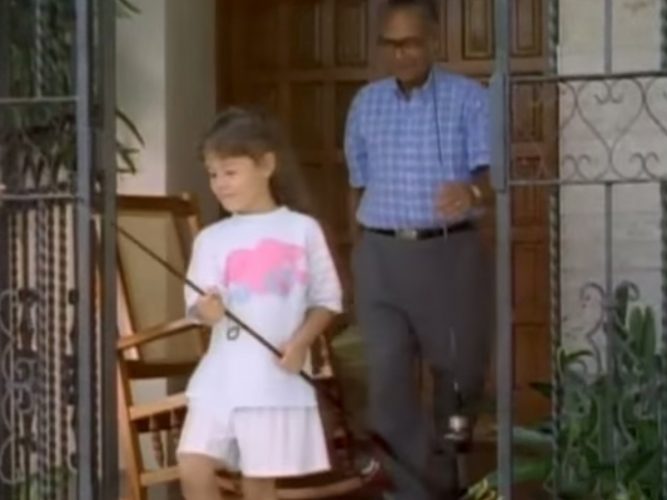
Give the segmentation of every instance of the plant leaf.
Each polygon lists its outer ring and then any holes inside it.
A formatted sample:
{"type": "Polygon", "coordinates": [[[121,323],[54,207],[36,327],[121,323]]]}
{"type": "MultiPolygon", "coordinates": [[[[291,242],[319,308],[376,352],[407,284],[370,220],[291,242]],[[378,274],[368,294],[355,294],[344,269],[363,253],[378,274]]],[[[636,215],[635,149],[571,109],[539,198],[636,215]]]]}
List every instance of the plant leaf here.
{"type": "MultiPolygon", "coordinates": [[[[552,462],[550,457],[539,459],[535,459],[515,460],[513,467],[513,484],[519,484],[529,482],[543,482],[547,477],[551,470],[552,462]]],[[[497,493],[496,489],[498,484],[498,471],[493,471],[481,480],[469,487],[467,491],[467,498],[477,499],[486,498],[485,496],[479,496],[493,492],[497,493]]]]}
{"type": "Polygon", "coordinates": [[[568,353],[561,351],[559,358],[559,367],[562,373],[569,371],[572,367],[572,365],[581,359],[588,357],[594,357],[592,352],[588,349],[580,349],[582,350],[575,351],[568,353]]]}
{"type": "Polygon", "coordinates": [[[622,283],[616,288],[615,293],[615,324],[621,325],[625,325],[630,292],[630,285],[627,283],[622,283]]]}
{"type": "Polygon", "coordinates": [[[545,382],[533,382],[529,384],[530,388],[534,390],[549,400],[551,398],[553,390],[551,383],[545,382]]]}
{"type": "Polygon", "coordinates": [[[644,493],[639,483],[634,482],[630,484],[629,493],[631,500],[648,500],[648,497],[644,493]]]}
{"type": "Polygon", "coordinates": [[[136,6],[133,4],[128,0],[118,0],[119,6],[120,6],[127,11],[134,14],[141,14],[141,10],[136,6]]]}
{"type": "Polygon", "coordinates": [[[656,319],[654,313],[653,308],[647,306],[644,313],[643,332],[643,336],[640,354],[640,358],[648,362],[652,362],[656,352],[656,319]]]}
{"type": "Polygon", "coordinates": [[[514,444],[527,447],[545,449],[549,452],[553,447],[552,436],[541,431],[526,427],[520,426],[515,426],[513,429],[513,440],[514,444]]]}
{"type": "Polygon", "coordinates": [[[145,142],[143,137],[140,132],[136,126],[128,116],[120,109],[116,109],[116,115],[119,120],[128,128],[136,140],[140,143],[142,147],[145,147],[145,142]]]}
{"type": "Polygon", "coordinates": [[[118,171],[122,173],[136,173],[136,166],[132,157],[132,154],[121,144],[117,142],[116,152],[122,160],[124,165],[118,165],[118,171]]]}
{"type": "Polygon", "coordinates": [[[636,307],[631,310],[628,323],[629,342],[635,355],[640,358],[641,352],[644,341],[644,316],[641,309],[636,307]]]}
{"type": "Polygon", "coordinates": [[[633,459],[624,475],[624,483],[628,484],[643,478],[644,474],[648,478],[659,475],[660,472],[659,467],[659,449],[656,447],[633,459]]]}

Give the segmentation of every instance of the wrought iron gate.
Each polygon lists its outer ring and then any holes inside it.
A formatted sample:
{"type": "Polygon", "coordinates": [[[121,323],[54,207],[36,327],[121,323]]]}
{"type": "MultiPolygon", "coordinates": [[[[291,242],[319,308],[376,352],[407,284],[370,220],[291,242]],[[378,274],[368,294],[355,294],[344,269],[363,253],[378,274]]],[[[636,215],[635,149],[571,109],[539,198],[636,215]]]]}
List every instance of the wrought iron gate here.
{"type": "Polygon", "coordinates": [[[592,498],[667,499],[667,267],[667,53],[667,2],[661,2],[661,44],[662,69],[624,74],[613,70],[612,19],[621,2],[607,0],[598,3],[605,8],[599,20],[604,36],[604,70],[598,74],[559,74],[557,53],[560,9],[558,0],[546,0],[551,61],[551,74],[539,76],[516,75],[511,67],[513,11],[508,0],[495,0],[496,70],[491,84],[494,109],[494,149],[493,182],[497,197],[498,346],[497,357],[499,444],[499,493],[506,500],[512,498],[513,478],[526,474],[543,483],[554,498],[592,498]],[[551,319],[552,379],[541,386],[552,402],[551,418],[519,435],[514,431],[512,399],[514,360],[512,346],[512,200],[514,191],[527,188],[549,202],[550,289],[551,319]],[[568,338],[563,321],[563,298],[573,291],[562,284],[567,250],[563,238],[565,228],[583,230],[564,216],[574,203],[588,204],[597,214],[600,232],[598,245],[601,264],[593,279],[580,269],[578,293],[590,304],[598,303],[597,312],[575,337],[568,338]],[[619,269],[615,232],[621,225],[618,204],[631,202],[633,195],[637,204],[648,206],[645,196],[655,200],[648,211],[655,215],[655,227],[646,225],[658,248],[653,254],[657,280],[663,280],[653,297],[642,297],[640,288],[619,269]],[[538,164],[529,168],[517,161],[511,135],[521,115],[515,96],[527,86],[535,96],[531,105],[552,113],[556,120],[547,146],[534,149],[538,164]],[[524,439],[523,444],[550,447],[542,463],[539,453],[523,463],[513,443],[524,439]],[[652,308],[640,302],[645,298],[659,304],[652,308]]]}
{"type": "Polygon", "coordinates": [[[115,25],[113,2],[85,0],[0,0],[0,182],[5,188],[0,194],[0,498],[15,500],[118,498],[114,354],[115,307],[113,294],[100,294],[106,283],[115,284],[113,221],[115,195],[113,50],[115,25]]]}

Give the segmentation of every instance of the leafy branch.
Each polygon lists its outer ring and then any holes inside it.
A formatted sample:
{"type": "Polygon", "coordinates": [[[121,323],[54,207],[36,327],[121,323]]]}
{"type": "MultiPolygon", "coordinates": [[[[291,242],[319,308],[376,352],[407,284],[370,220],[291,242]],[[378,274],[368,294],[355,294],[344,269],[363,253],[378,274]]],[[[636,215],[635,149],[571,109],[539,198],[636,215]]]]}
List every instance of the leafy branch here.
{"type": "MultiPolygon", "coordinates": [[[[36,95],[59,96],[69,96],[74,94],[75,49],[74,38],[76,13],[71,3],[58,0],[44,0],[38,13],[31,7],[32,3],[15,0],[10,0],[8,14],[12,20],[9,31],[1,35],[7,37],[8,45],[7,59],[9,96],[30,98],[36,95]]],[[[0,119],[12,130],[24,135],[70,118],[73,111],[70,103],[23,106],[18,114],[14,108],[0,109],[0,119]]],[[[136,173],[134,157],[145,144],[141,133],[126,112],[116,109],[117,127],[129,131],[129,138],[135,145],[131,146],[117,137],[116,142],[117,168],[119,172],[136,173]]],[[[116,0],[117,16],[124,17],[140,14],[141,10],[130,0],[116,0]]]]}

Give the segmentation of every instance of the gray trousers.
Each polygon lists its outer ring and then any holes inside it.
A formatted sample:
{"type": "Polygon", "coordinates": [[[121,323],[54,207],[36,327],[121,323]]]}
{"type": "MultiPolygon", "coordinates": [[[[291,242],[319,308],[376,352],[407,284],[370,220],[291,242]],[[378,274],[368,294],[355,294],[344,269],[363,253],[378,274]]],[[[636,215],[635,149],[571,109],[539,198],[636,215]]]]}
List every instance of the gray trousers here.
{"type": "Polygon", "coordinates": [[[457,488],[455,454],[439,445],[449,416],[458,408],[453,385],[456,377],[464,405],[463,411],[474,417],[475,404],[482,393],[492,339],[494,283],[490,257],[484,248],[477,230],[452,232],[449,236],[415,241],[365,231],[353,252],[356,313],[364,341],[369,368],[369,416],[371,426],[385,441],[400,460],[388,460],[385,465],[395,484],[397,500],[424,500],[456,498],[453,493],[457,488]],[[434,416],[425,415],[415,376],[415,361],[419,355],[433,372],[434,416]],[[431,487],[425,488],[424,478],[429,478],[431,487]],[[437,495],[433,490],[433,482],[439,486],[437,495]]]}

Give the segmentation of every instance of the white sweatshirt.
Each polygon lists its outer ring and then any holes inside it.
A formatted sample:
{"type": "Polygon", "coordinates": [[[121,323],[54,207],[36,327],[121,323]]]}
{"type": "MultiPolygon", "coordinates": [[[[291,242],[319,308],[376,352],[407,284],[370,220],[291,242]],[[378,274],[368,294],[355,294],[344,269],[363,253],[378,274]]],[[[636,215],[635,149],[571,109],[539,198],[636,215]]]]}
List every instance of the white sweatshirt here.
{"type": "MultiPolygon", "coordinates": [[[[214,287],[218,289],[227,308],[277,348],[285,344],[302,324],[309,308],[322,307],[338,313],[342,308],[341,285],[320,225],[311,217],[281,207],[267,213],[233,216],[208,226],[195,239],[187,275],[189,279],[205,290],[214,287]]],[[[286,372],[278,364],[277,357],[227,318],[215,325],[208,351],[199,364],[188,385],[187,396],[223,409],[246,407],[309,407],[317,405],[313,389],[297,375],[286,372]]],[[[187,310],[191,311],[199,295],[186,285],[185,298],[187,310]]]]}

